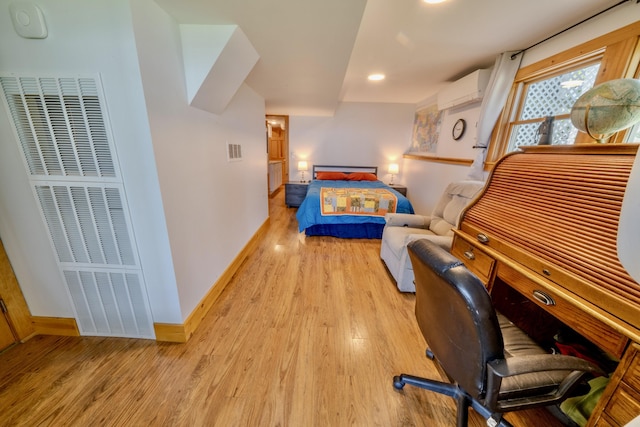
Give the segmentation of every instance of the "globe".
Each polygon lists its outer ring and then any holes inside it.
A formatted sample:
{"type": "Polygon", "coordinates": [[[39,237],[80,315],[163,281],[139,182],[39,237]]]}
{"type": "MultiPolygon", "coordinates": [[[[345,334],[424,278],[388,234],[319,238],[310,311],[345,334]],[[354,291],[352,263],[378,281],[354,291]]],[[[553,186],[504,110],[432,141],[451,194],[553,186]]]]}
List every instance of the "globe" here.
{"type": "Polygon", "coordinates": [[[627,128],[640,121],[640,80],[632,79],[615,79],[596,85],[578,98],[571,110],[571,121],[576,128],[586,133],[598,142],[605,142],[614,133],[627,128]]]}

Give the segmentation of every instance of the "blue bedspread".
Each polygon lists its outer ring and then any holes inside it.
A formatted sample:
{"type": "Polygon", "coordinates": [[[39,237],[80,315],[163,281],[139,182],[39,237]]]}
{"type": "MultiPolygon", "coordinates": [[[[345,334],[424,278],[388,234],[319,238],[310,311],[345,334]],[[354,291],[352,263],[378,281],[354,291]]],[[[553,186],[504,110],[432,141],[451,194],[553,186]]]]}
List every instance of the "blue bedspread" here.
{"type": "MultiPolygon", "coordinates": [[[[315,226],[326,229],[334,225],[339,225],[342,230],[352,225],[355,230],[364,225],[378,224],[380,230],[385,224],[384,218],[371,216],[355,215],[322,216],[320,206],[320,187],[348,188],[384,188],[393,192],[397,197],[397,207],[396,212],[401,213],[414,213],[413,207],[407,198],[387,185],[380,181],[344,181],[322,180],[314,180],[310,182],[307,194],[304,200],[298,209],[296,216],[299,226],[299,231],[301,232],[315,226]]],[[[353,237],[359,234],[356,230],[355,232],[348,231],[346,235],[339,235],[332,233],[327,234],[334,235],[338,237],[353,237]]]]}

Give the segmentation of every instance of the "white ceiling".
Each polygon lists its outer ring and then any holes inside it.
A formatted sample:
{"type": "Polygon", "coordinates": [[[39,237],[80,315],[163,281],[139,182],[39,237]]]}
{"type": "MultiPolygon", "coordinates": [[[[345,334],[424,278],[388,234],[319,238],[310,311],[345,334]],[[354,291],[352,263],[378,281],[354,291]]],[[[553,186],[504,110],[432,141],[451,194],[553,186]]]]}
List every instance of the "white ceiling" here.
{"type": "Polygon", "coordinates": [[[302,115],[332,115],[339,102],[364,102],[417,103],[435,94],[446,82],[453,81],[477,69],[491,67],[500,52],[523,49],[614,5],[621,0],[449,0],[445,3],[430,5],[418,0],[154,0],[181,24],[236,24],[242,29],[261,57],[245,82],[265,98],[267,114],[302,115]],[[368,82],[367,75],[373,72],[383,73],[388,77],[380,82],[368,82]]]}

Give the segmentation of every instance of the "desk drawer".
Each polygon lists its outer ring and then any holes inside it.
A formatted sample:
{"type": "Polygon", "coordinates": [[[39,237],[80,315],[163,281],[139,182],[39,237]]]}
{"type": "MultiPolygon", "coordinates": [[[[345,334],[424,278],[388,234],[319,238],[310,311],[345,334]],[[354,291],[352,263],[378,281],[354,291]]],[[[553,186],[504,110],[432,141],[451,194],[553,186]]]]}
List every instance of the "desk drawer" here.
{"type": "Polygon", "coordinates": [[[588,427],[621,427],[627,425],[627,423],[640,415],[640,389],[638,389],[640,371],[640,347],[637,343],[632,343],[625,353],[616,370],[611,377],[610,381],[587,424],[588,427]]]}
{"type": "Polygon", "coordinates": [[[599,418],[596,425],[599,427],[619,427],[605,415],[603,413],[603,416],[599,418]]]}
{"type": "Polygon", "coordinates": [[[549,313],[604,350],[617,357],[621,357],[629,339],[607,325],[587,314],[581,309],[567,301],[552,291],[541,286],[504,264],[500,263],[497,270],[497,276],[505,282],[549,313]]]}
{"type": "Polygon", "coordinates": [[[635,353],[629,368],[625,374],[623,380],[633,388],[640,394],[640,352],[637,345],[634,345],[635,353]]]}
{"type": "Polygon", "coordinates": [[[626,384],[622,382],[608,403],[605,409],[606,415],[618,424],[620,426],[624,426],[640,414],[640,394],[626,385],[626,384]]]}
{"type": "Polygon", "coordinates": [[[452,247],[452,254],[464,262],[465,266],[480,278],[486,286],[488,284],[495,262],[496,261],[481,250],[467,242],[458,236],[454,236],[454,239],[452,247]]]}

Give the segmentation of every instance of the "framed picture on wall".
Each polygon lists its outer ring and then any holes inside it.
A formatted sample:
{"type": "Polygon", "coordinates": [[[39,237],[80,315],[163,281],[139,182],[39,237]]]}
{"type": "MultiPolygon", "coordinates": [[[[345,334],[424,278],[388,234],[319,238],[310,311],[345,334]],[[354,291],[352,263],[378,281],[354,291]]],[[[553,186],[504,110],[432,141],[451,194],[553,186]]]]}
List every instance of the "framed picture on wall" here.
{"type": "Polygon", "coordinates": [[[432,104],[416,111],[414,120],[412,141],[408,152],[411,153],[427,155],[435,155],[437,148],[437,143],[443,115],[443,111],[439,111],[436,104],[432,104]]]}

